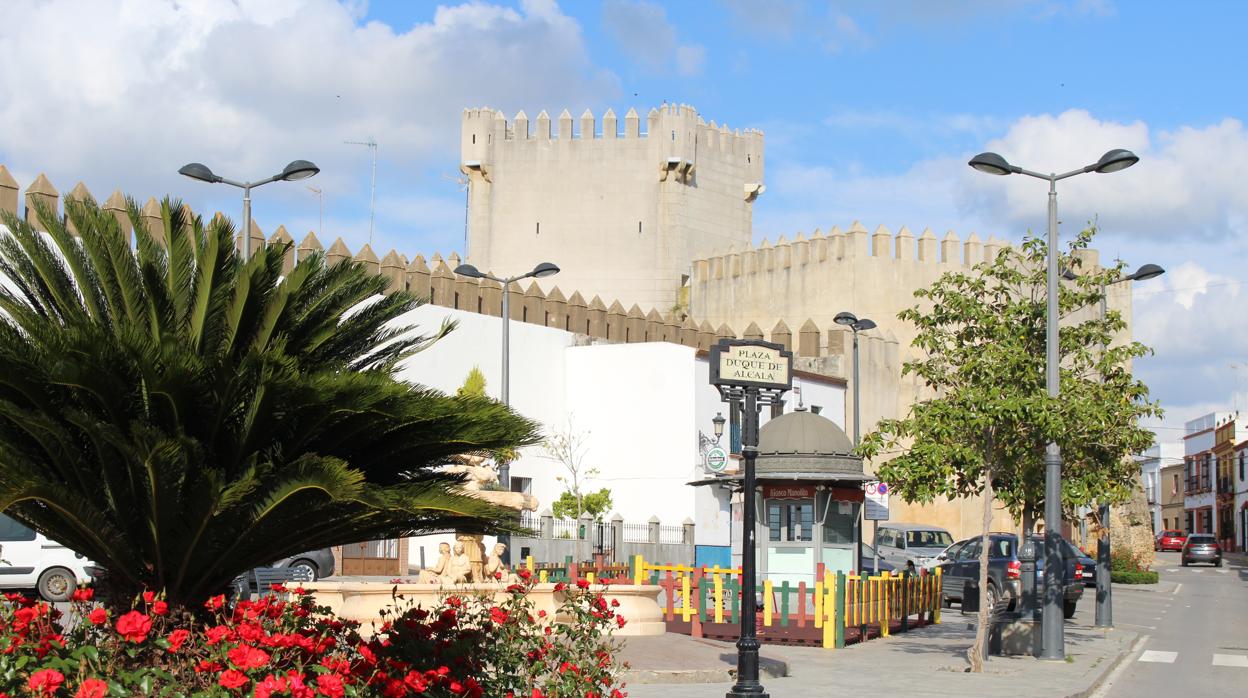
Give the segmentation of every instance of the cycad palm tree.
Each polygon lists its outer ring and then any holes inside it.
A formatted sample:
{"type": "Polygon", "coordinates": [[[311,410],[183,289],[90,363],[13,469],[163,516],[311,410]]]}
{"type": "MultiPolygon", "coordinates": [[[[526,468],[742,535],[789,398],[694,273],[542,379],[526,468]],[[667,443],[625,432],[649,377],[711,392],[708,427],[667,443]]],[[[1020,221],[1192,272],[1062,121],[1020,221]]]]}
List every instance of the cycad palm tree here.
{"type": "Polygon", "coordinates": [[[395,368],[450,328],[420,336],[399,318],[422,302],[406,291],[384,295],[386,280],[349,261],[329,266],[319,254],[302,260],[283,276],[283,246],[271,246],[244,262],[234,252],[232,226],[219,219],[206,226],[173,201],[162,205],[163,242],[146,235],[133,201],[129,213],[138,242],[132,250],[115,218],[91,202],[67,205],[78,238],[48,208],[37,213],[50,227],[46,235],[6,213],[9,234],[0,236],[0,509],[105,566],[115,593],[164,588],[171,601],[190,605],[221,589],[239,572],[300,551],[363,540],[442,530],[484,530],[501,525],[508,513],[456,491],[457,479],[435,472],[451,455],[511,448],[536,442],[536,426],[500,404],[481,397],[454,397],[401,381],[395,368]]]}

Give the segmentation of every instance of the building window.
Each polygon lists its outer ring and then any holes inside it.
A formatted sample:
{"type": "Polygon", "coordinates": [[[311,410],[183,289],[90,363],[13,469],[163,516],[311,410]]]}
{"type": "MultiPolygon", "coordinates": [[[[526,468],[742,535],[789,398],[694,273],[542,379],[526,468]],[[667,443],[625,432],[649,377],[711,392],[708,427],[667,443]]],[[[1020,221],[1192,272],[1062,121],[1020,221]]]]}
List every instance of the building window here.
{"type": "Polygon", "coordinates": [[[771,418],[776,418],[784,414],[784,406],[785,402],[783,400],[779,400],[771,404],[771,412],[770,414],[771,418]]]}
{"type": "Polygon", "coordinates": [[[814,515],[813,500],[796,500],[794,501],[772,501],[768,503],[767,518],[770,541],[783,542],[809,542],[813,540],[813,527],[814,515]]]}
{"type": "Polygon", "coordinates": [[[1239,479],[1242,483],[1245,479],[1245,458],[1246,452],[1241,451],[1239,455],[1239,479]]]}
{"type": "Polygon", "coordinates": [[[729,411],[730,413],[729,435],[730,443],[730,450],[732,454],[741,454],[741,443],[742,439],[741,426],[741,407],[731,402],[729,411]]]}
{"type": "Polygon", "coordinates": [[[818,405],[811,405],[810,410],[812,414],[817,415],[821,414],[822,406],[818,405]]]}
{"type": "Polygon", "coordinates": [[[824,505],[828,508],[822,521],[823,525],[823,543],[828,544],[851,545],[856,542],[855,531],[855,525],[858,514],[858,503],[831,500],[829,496],[824,505]]]}
{"type": "Polygon", "coordinates": [[[527,494],[532,494],[532,478],[524,477],[510,476],[510,491],[527,494]]]}

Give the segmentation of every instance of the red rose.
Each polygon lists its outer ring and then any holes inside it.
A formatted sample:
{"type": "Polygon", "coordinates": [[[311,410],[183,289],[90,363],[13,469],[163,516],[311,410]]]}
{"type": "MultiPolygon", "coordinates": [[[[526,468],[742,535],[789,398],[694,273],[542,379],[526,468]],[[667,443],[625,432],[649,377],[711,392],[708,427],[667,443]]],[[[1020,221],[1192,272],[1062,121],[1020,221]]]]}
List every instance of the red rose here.
{"type": "Polygon", "coordinates": [[[74,601],[88,602],[93,599],[94,591],[92,588],[79,588],[74,590],[71,596],[71,600],[74,601]]]}
{"type": "Polygon", "coordinates": [[[208,599],[204,605],[209,610],[220,610],[224,605],[224,595],[218,595],[208,599]]]}
{"type": "Polygon", "coordinates": [[[168,604],[162,600],[160,601],[155,601],[152,607],[152,613],[159,616],[163,616],[167,614],[168,610],[168,604]]]}
{"type": "Polygon", "coordinates": [[[525,581],[529,581],[532,575],[531,571],[525,568],[519,568],[516,573],[519,578],[525,581]]]}
{"type": "Polygon", "coordinates": [[[617,615],[616,618],[617,624],[619,628],[623,628],[627,621],[623,616],[617,615]]]}
{"type": "Polygon", "coordinates": [[[317,691],[322,694],[331,698],[341,698],[344,694],[344,686],[341,678],[335,674],[323,674],[317,677],[317,691]]]}
{"type": "Polygon", "coordinates": [[[564,590],[567,586],[564,582],[560,582],[555,585],[554,590],[555,592],[559,592],[564,590]]]}
{"type": "Polygon", "coordinates": [[[95,608],[88,614],[88,618],[93,625],[100,625],[106,623],[108,618],[107,611],[103,608],[95,608]]]}
{"type": "Polygon", "coordinates": [[[590,585],[588,581],[584,579],[578,579],[576,583],[579,589],[588,589],[590,585]]]}
{"type": "Polygon", "coordinates": [[[170,645],[169,652],[177,652],[190,636],[190,632],[185,629],[176,629],[166,638],[170,645]]]}
{"type": "Polygon", "coordinates": [[[150,604],[154,601],[155,597],[155,593],[151,591],[145,591],[142,593],[142,597],[145,603],[150,604]]]}
{"type": "Polygon", "coordinates": [[[151,619],[146,615],[137,611],[130,611],[119,618],[115,626],[116,630],[127,641],[137,643],[143,642],[147,637],[151,629],[151,619]]]}
{"type": "Polygon", "coordinates": [[[75,694],[75,698],[105,698],[108,691],[108,685],[105,681],[94,678],[85,679],[75,694]]]}
{"type": "Polygon", "coordinates": [[[249,680],[245,675],[238,671],[230,669],[221,673],[218,680],[218,684],[226,688],[231,690],[239,688],[247,684],[249,680]]]}
{"type": "Polygon", "coordinates": [[[270,655],[263,650],[247,645],[241,645],[231,649],[226,653],[231,662],[240,669],[245,671],[262,667],[266,665],[270,659],[270,655]]]}
{"type": "Polygon", "coordinates": [[[55,694],[63,683],[65,679],[64,675],[60,672],[54,669],[44,669],[35,672],[31,675],[28,681],[28,685],[31,691],[38,695],[50,696],[55,694]]]}
{"type": "Polygon", "coordinates": [[[495,606],[490,609],[490,619],[496,624],[500,625],[504,624],[508,621],[509,617],[508,613],[499,607],[495,606]]]}

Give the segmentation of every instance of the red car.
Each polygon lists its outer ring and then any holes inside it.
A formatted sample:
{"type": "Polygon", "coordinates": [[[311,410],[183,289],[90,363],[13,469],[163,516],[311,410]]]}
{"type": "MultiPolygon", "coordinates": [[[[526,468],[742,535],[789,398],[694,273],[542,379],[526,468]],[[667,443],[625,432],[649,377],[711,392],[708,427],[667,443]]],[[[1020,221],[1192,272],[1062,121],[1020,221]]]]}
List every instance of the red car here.
{"type": "Polygon", "coordinates": [[[1155,540],[1155,551],[1182,551],[1187,537],[1184,532],[1177,530],[1166,530],[1159,533],[1155,540]]]}

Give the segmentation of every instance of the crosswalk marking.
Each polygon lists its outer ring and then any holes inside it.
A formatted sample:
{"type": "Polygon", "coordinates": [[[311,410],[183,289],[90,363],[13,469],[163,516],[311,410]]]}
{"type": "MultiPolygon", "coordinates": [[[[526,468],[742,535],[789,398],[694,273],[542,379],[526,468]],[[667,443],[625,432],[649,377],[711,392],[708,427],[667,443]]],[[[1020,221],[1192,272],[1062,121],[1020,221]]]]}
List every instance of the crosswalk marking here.
{"type": "Polygon", "coordinates": [[[1165,663],[1174,663],[1177,657],[1178,652],[1147,650],[1143,652],[1138,661],[1142,662],[1165,663]]]}
{"type": "Polygon", "coordinates": [[[1226,574],[1230,571],[1226,569],[1217,569],[1216,571],[1221,574],[1226,574]]]}
{"type": "Polygon", "coordinates": [[[1214,654],[1212,661],[1212,666],[1222,666],[1248,668],[1248,656],[1242,655],[1214,654]]]}

